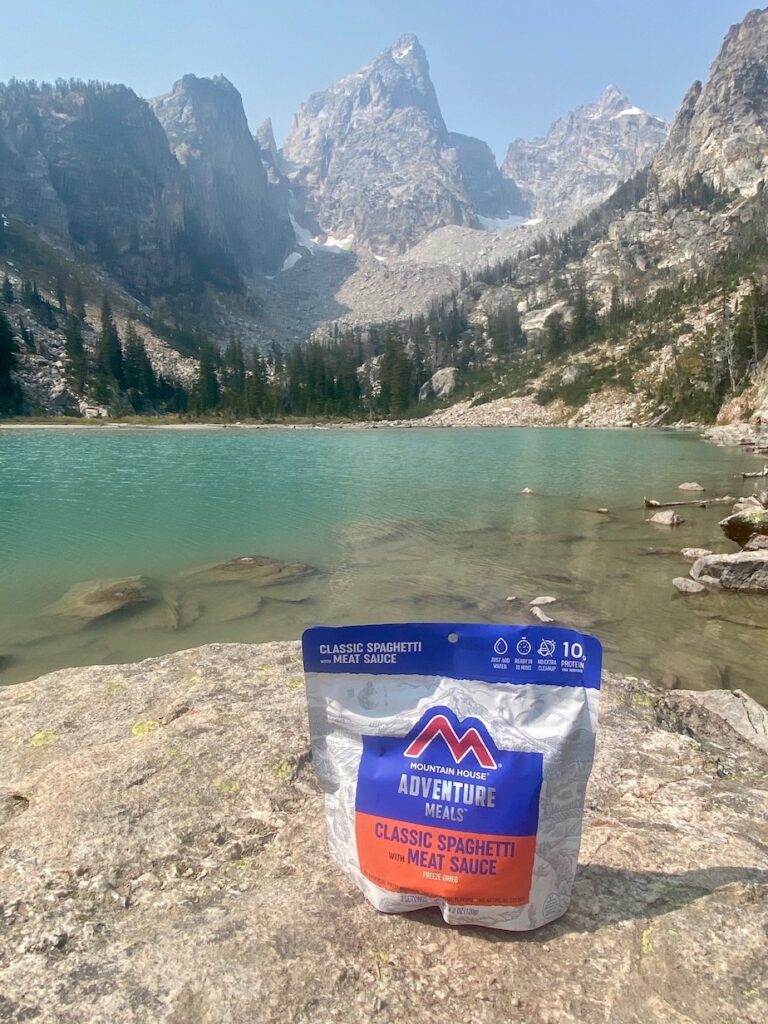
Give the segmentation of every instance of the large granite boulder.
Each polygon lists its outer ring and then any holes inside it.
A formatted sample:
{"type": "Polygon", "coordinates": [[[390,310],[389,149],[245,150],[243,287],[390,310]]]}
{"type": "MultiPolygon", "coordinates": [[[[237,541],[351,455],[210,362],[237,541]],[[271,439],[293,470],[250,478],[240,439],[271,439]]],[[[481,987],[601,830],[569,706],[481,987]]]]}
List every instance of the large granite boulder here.
{"type": "Polygon", "coordinates": [[[754,535],[768,535],[768,508],[755,506],[733,513],[718,523],[725,536],[739,544],[743,548],[754,535]]]}
{"type": "Polygon", "coordinates": [[[205,1024],[271,1022],[442,1022],[449,1019],[569,1024],[649,1021],[762,1023],[767,1017],[764,928],[768,922],[766,711],[740,694],[662,693],[630,678],[605,677],[596,763],[588,792],[584,837],[572,905],[565,917],[526,936],[445,926],[436,910],[392,917],[376,913],[327,858],[322,801],[310,761],[299,647],[294,642],[261,646],[215,645],[133,665],[64,670],[0,693],[0,1018],[8,1024],[205,1024]]]}
{"type": "Polygon", "coordinates": [[[690,575],[695,581],[729,590],[768,593],[768,550],[757,550],[728,554],[714,554],[698,559],[691,568],[690,575]]]}
{"type": "Polygon", "coordinates": [[[429,380],[424,383],[419,391],[419,400],[422,401],[433,397],[439,399],[451,396],[456,388],[459,372],[456,367],[445,367],[436,371],[429,380]]]}

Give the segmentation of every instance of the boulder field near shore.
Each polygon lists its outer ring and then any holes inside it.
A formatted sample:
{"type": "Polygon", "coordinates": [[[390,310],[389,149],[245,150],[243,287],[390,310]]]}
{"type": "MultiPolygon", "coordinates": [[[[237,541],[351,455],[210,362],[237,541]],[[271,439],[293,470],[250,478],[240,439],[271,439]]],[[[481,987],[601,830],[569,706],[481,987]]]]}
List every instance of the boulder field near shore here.
{"type": "Polygon", "coordinates": [[[441,1021],[636,1024],[648,1021],[762,1024],[768,1017],[764,932],[768,921],[768,712],[739,692],[658,691],[633,678],[605,676],[597,756],[588,794],[583,844],[571,908],[563,918],[533,933],[516,934],[444,926],[436,909],[392,917],[376,913],[327,858],[322,801],[310,761],[299,645],[293,642],[258,645],[213,645],[131,665],[67,669],[0,692],[0,1020],[46,1024],[250,1024],[265,1022],[441,1021]]]}

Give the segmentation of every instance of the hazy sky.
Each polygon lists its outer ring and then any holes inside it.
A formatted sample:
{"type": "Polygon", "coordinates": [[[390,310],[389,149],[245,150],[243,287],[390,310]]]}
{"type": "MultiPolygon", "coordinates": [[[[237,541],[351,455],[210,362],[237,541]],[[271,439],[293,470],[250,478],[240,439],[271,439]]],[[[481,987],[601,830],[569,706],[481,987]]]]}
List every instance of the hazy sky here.
{"type": "Polygon", "coordinates": [[[728,28],[755,5],[741,0],[392,0],[68,0],[28,0],[14,17],[0,16],[0,79],[76,77],[124,82],[146,97],[166,92],[183,73],[225,74],[241,91],[252,130],[269,114],[280,144],[300,103],[311,93],[367,62],[404,32],[416,32],[427,52],[433,79],[449,129],[483,137],[501,158],[513,137],[543,134],[552,120],[576,106],[594,100],[609,81],[619,86],[636,105],[671,119],[690,82],[705,76],[728,28]]]}

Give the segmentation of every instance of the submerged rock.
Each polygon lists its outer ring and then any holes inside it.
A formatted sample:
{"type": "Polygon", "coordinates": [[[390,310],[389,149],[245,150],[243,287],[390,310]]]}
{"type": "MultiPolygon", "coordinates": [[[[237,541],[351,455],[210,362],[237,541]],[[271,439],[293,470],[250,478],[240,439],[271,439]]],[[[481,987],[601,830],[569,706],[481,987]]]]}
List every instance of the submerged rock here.
{"type": "Polygon", "coordinates": [[[692,578],[704,584],[730,590],[768,593],[768,549],[730,554],[715,554],[698,559],[691,568],[690,573],[692,578]]]}
{"type": "Polygon", "coordinates": [[[700,593],[706,591],[704,585],[688,577],[677,577],[672,580],[673,586],[682,593],[700,593]]]}
{"type": "Polygon", "coordinates": [[[311,768],[299,644],[212,645],[134,665],[68,669],[0,692],[3,743],[0,804],[0,881],[5,922],[0,933],[0,1007],[3,1020],[44,1024],[219,1024],[417,1020],[429,1024],[455,1019],[494,1024],[511,1017],[530,1023],[680,1020],[696,1024],[737,1018],[755,1024],[768,1016],[763,982],[768,879],[764,850],[766,796],[765,711],[744,695],[657,691],[630,678],[605,675],[595,764],[588,791],[581,856],[570,909],[561,919],[525,937],[444,925],[436,909],[401,916],[376,914],[326,854],[323,800],[311,768]],[[57,739],[33,746],[31,738],[44,734],[57,739]]]}
{"type": "Polygon", "coordinates": [[[194,570],[184,575],[200,582],[245,582],[265,586],[286,581],[294,581],[314,574],[317,570],[306,564],[298,562],[288,562],[261,555],[246,555],[221,563],[194,570]]]}
{"type": "Polygon", "coordinates": [[[87,581],[73,585],[59,600],[46,608],[44,614],[69,617],[86,620],[94,620],[156,599],[157,595],[150,581],[139,576],[125,578],[87,581]]]}
{"type": "Polygon", "coordinates": [[[530,601],[529,604],[530,608],[536,607],[540,607],[556,603],[557,598],[553,596],[539,596],[530,601]]]}
{"type": "Polygon", "coordinates": [[[545,624],[553,623],[555,620],[545,612],[544,612],[542,608],[537,605],[532,605],[530,608],[530,614],[541,622],[545,624]]]}
{"type": "Polygon", "coordinates": [[[719,524],[725,536],[739,544],[743,548],[753,535],[768,535],[768,509],[760,506],[746,508],[734,513],[722,520],[719,524]]]}
{"type": "Polygon", "coordinates": [[[648,521],[653,524],[672,527],[680,525],[685,521],[672,509],[666,509],[655,513],[648,521]]]}

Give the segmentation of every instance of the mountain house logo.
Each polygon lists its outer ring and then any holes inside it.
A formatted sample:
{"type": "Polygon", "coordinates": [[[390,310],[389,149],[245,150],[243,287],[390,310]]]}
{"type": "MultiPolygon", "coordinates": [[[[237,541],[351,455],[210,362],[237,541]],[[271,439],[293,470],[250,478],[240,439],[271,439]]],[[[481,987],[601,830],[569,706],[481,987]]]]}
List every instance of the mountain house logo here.
{"type": "Polygon", "coordinates": [[[469,727],[460,738],[452,723],[444,714],[436,714],[427,722],[403,752],[405,757],[419,758],[434,740],[441,736],[454,760],[458,765],[472,752],[481,768],[494,769],[498,766],[486,743],[474,726],[469,727]]]}

